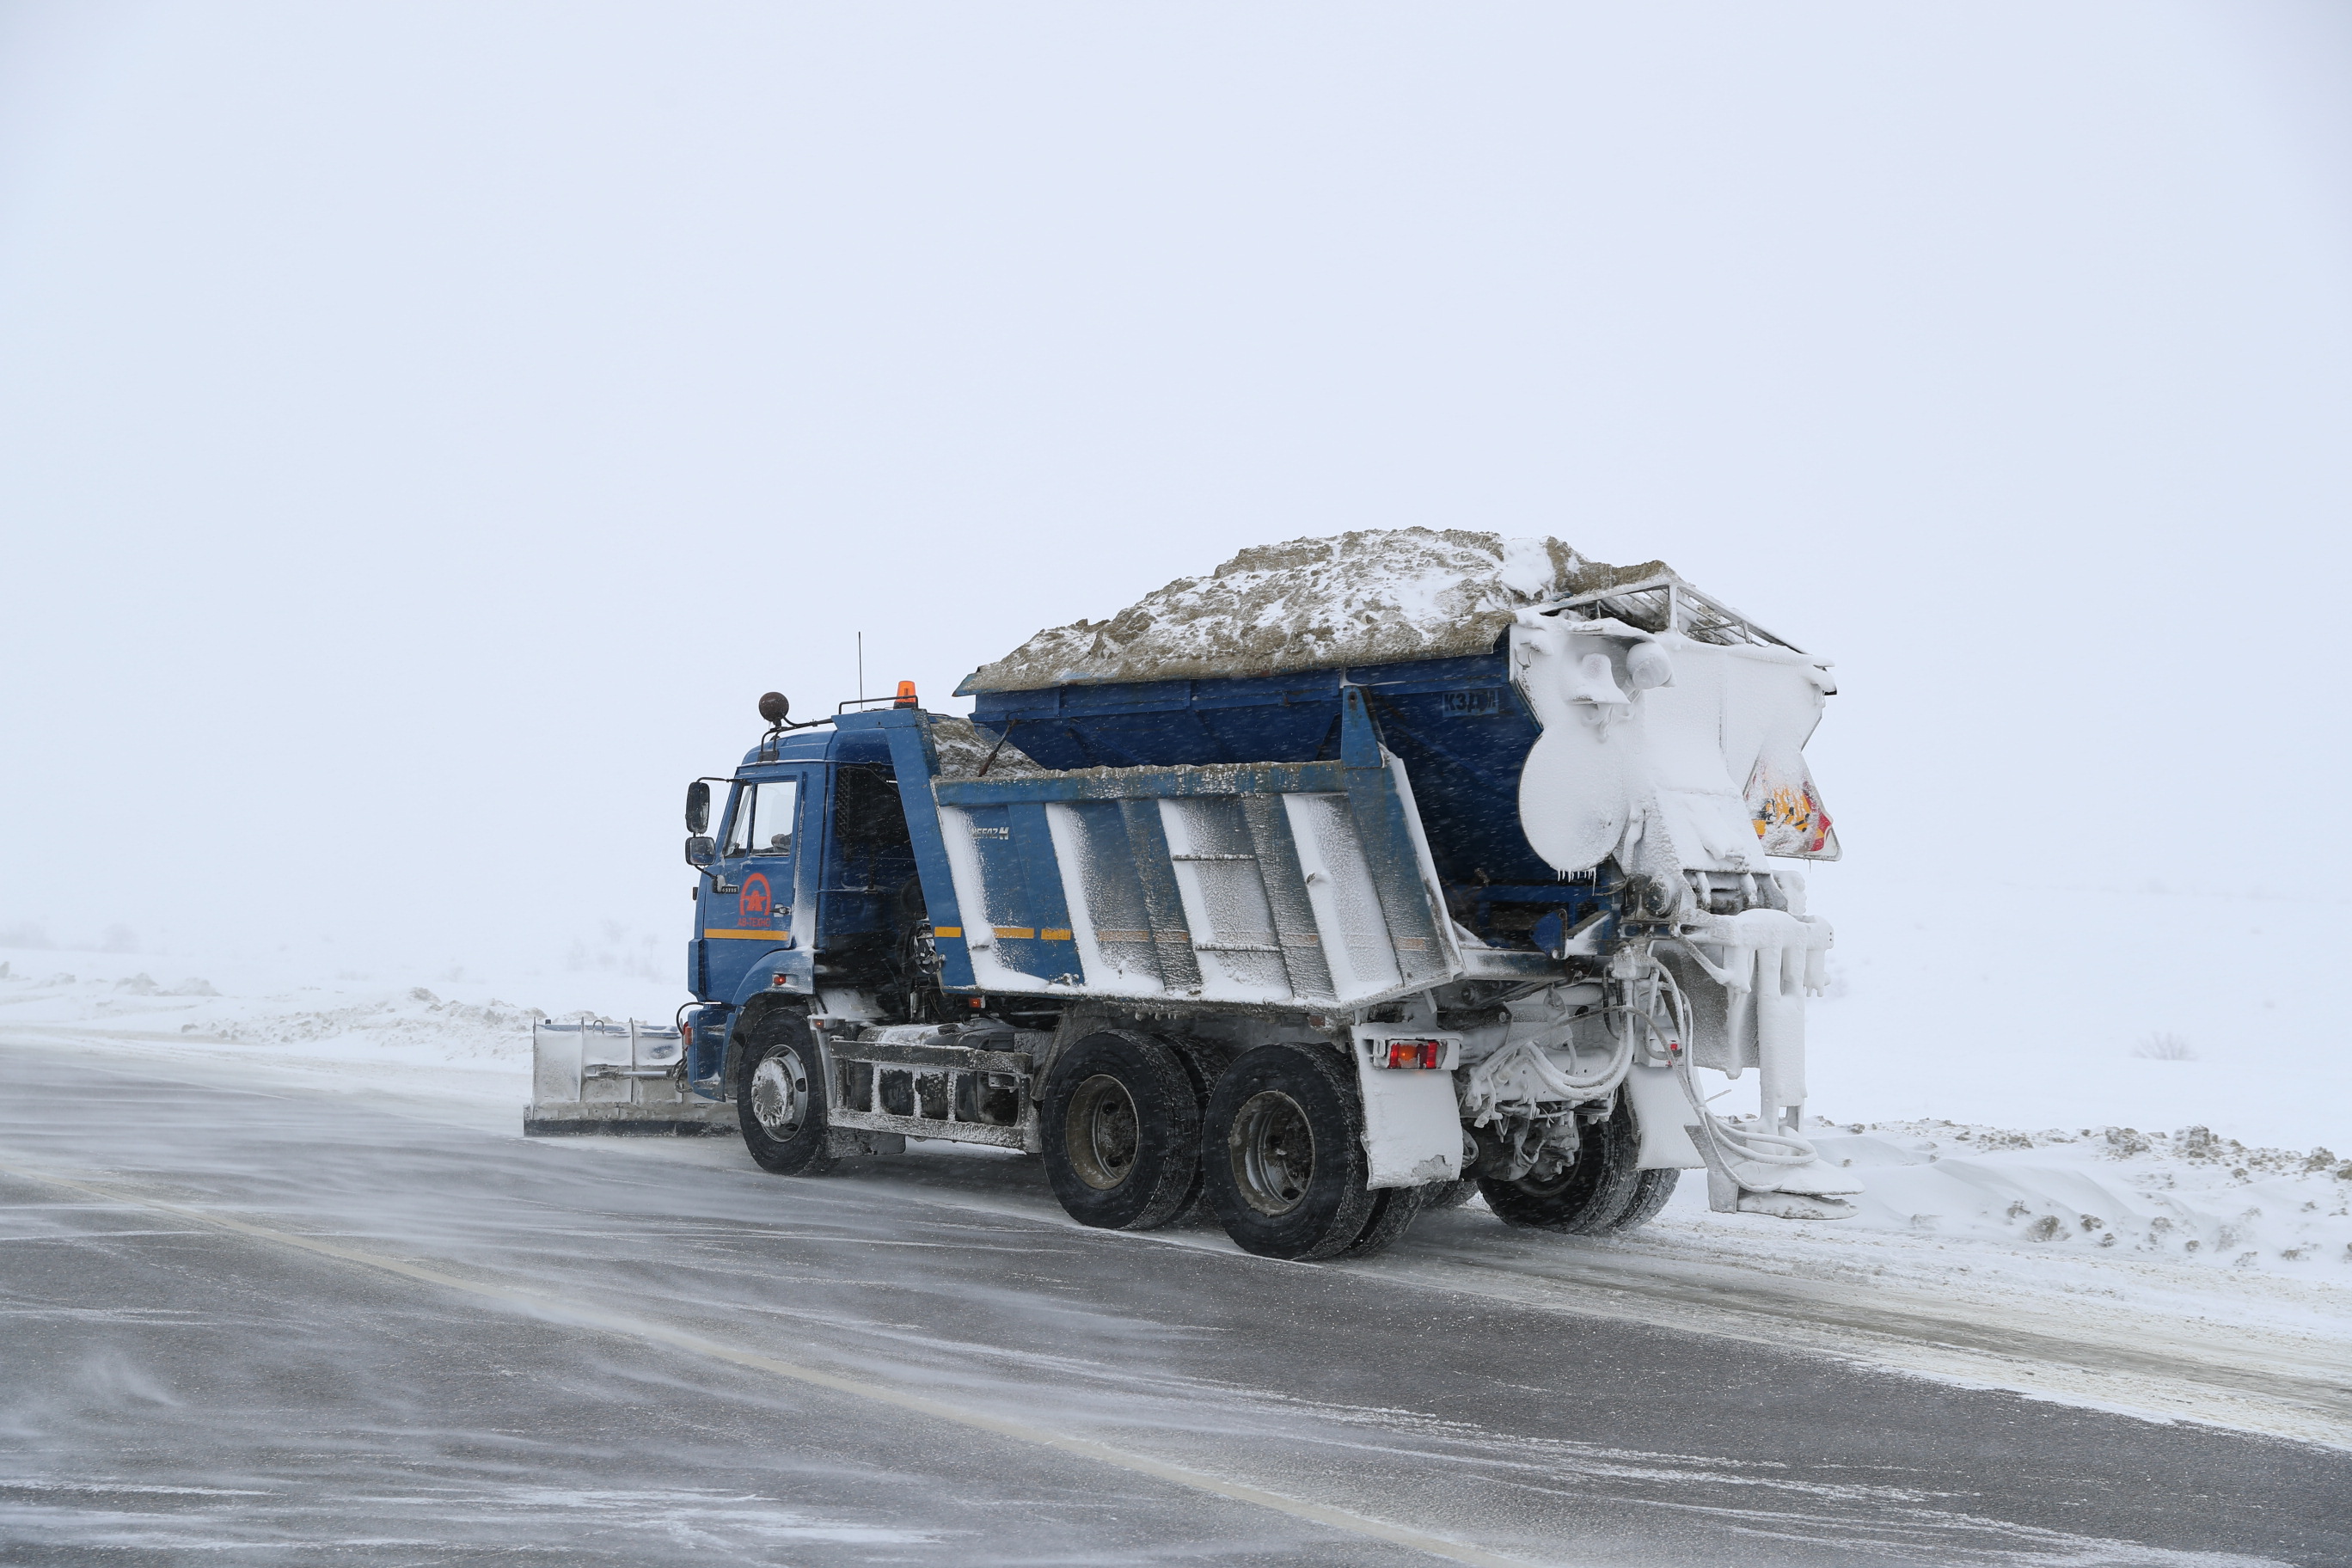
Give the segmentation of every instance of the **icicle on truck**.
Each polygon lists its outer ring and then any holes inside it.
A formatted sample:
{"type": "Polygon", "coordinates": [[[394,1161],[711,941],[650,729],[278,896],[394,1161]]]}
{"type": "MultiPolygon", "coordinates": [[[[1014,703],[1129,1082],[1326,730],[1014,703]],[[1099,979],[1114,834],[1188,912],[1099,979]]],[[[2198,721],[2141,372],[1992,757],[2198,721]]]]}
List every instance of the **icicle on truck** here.
{"type": "Polygon", "coordinates": [[[1038,1154],[1066,1211],[1089,1226],[1148,1230],[1206,1205],[1238,1245],[1258,1255],[1309,1259],[1378,1250],[1424,1209],[1480,1194],[1507,1224],[1588,1234],[1625,1230],[1655,1215],[1685,1170],[1704,1170],[1712,1207],[1803,1218],[1843,1215],[1853,1182],[1818,1161],[1801,1135],[1805,994],[1821,986],[1829,927],[1806,912],[1801,877],[1766,868],[1767,857],[1833,858],[1837,847],[1801,752],[1832,689],[1826,666],[1673,576],[1664,574],[1519,609],[1486,652],[1267,675],[977,689],[971,721],[923,711],[908,686],[891,706],[795,726],[778,694],[761,700],[772,728],[730,777],[689,786],[688,860],[698,868],[690,989],[674,1066],[635,1068],[682,1102],[730,1103],[753,1161],[798,1176],[918,1137],[991,1144],[1038,1154]],[[1699,1069],[1759,1079],[1758,1115],[1711,1113],[1699,1069]],[[727,791],[711,837],[712,782],[727,791]]]}

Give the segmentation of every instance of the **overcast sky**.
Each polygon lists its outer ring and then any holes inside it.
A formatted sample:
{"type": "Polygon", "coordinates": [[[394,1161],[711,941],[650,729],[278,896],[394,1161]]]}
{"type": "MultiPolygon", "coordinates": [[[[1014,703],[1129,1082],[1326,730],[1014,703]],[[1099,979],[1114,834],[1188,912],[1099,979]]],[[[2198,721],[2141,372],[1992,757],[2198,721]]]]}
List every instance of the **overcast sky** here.
{"type": "Polygon", "coordinates": [[[2352,9],[2336,5],[0,5],[0,924],[81,942],[119,925],[152,949],[304,944],[429,959],[547,954],[607,921],[683,944],[680,791],[751,743],[758,693],[782,687],[806,715],[850,696],[861,629],[870,690],[911,677],[938,707],[962,674],[1046,625],[1099,616],[1255,542],[1412,523],[1556,535],[1604,560],[1655,557],[1837,664],[1843,683],[1812,752],[1849,856],[1822,893],[1969,900],[1990,879],[2068,889],[2192,881],[2346,901],[2346,525],[2352,504],[2352,9]]]}

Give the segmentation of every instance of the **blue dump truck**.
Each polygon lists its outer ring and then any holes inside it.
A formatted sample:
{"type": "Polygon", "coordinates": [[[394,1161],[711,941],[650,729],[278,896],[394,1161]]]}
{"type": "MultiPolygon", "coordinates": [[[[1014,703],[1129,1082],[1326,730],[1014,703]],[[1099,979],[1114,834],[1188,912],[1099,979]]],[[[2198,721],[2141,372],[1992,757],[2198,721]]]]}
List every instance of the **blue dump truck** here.
{"type": "MultiPolygon", "coordinates": [[[[1833,857],[1836,842],[1801,753],[1832,687],[1824,666],[1668,573],[1521,609],[1486,648],[1465,655],[1220,678],[967,686],[970,719],[927,712],[912,692],[802,725],[774,692],[759,704],[770,727],[730,774],[688,786],[687,858],[699,872],[688,961],[694,1003],[649,1054],[639,1040],[604,1073],[612,1112],[651,1117],[648,1096],[707,1120],[728,1112],[761,1168],[803,1178],[919,1138],[987,1144],[1039,1156],[1058,1201],[1084,1225],[1148,1230],[1205,1209],[1247,1251],[1297,1260],[1375,1252],[1425,1209],[1480,1196],[1504,1223],[1572,1233],[1624,1231],[1658,1213],[1684,1170],[1705,1171],[1712,1207],[1803,1218],[1841,1215],[1853,1182],[1818,1161],[1802,1135],[1804,994],[1821,986],[1829,927],[1805,911],[1802,879],[1765,858],[1833,857]],[[1716,1115],[1696,1074],[1757,1072],[1756,1113],[1716,1115]]],[[[582,1092],[579,1050],[568,1043],[541,1100],[582,1092]]],[[[549,1104],[533,1130],[564,1131],[549,1104]]]]}

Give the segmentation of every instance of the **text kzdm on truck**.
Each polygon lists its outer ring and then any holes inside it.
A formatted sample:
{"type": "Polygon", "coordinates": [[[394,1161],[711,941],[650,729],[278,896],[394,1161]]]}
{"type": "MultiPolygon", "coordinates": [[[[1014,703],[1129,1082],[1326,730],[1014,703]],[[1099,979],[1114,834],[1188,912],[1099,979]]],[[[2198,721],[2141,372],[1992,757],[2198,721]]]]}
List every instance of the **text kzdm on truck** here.
{"type": "Polygon", "coordinates": [[[1382,1247],[1423,1208],[1479,1194],[1507,1223],[1586,1234],[1626,1229],[1655,1214],[1685,1169],[1705,1170],[1715,1209],[1833,1217],[1856,1184],[1818,1161],[1801,1135],[1805,993],[1822,986],[1829,928],[1806,912],[1802,880],[1766,858],[1834,858],[1836,844],[1801,753],[1832,685],[1824,665],[1665,572],[1519,607],[1483,649],[1466,654],[1199,679],[965,684],[976,705],[970,721],[925,712],[907,687],[890,706],[794,726],[780,696],[761,700],[772,727],[729,777],[690,786],[688,858],[698,868],[688,1011],[676,1065],[630,1068],[687,1101],[731,1103],[751,1157],[770,1172],[801,1176],[920,1137],[992,1144],[1040,1155],[1061,1204],[1087,1225],[1150,1229],[1206,1205],[1237,1244],[1260,1255],[1310,1259],[1382,1247]],[[1759,1115],[1711,1114],[1699,1069],[1760,1079],[1759,1115]]]}

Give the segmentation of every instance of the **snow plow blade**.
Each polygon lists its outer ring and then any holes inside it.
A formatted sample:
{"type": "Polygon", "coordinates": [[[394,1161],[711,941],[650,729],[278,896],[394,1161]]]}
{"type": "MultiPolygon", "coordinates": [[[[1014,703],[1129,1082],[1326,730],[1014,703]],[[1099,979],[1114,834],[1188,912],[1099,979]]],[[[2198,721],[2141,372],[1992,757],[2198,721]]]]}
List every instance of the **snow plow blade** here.
{"type": "Polygon", "coordinates": [[[677,1027],[629,1023],[541,1021],[534,1026],[532,1100],[524,1118],[525,1135],[604,1134],[668,1135],[735,1134],[739,1127],[733,1106],[702,1097],[683,1086],[680,1072],[682,1038],[677,1027]]]}

